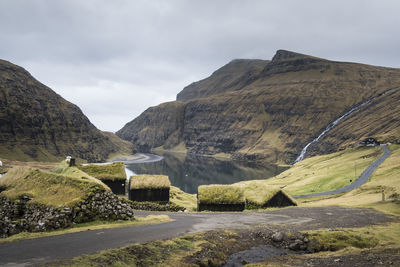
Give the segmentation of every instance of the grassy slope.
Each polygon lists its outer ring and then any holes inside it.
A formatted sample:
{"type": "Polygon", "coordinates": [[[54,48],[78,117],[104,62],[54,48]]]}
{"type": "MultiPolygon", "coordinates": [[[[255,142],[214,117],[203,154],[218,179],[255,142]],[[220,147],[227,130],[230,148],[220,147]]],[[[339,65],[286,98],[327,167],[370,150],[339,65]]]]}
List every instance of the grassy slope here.
{"type": "Polygon", "coordinates": [[[400,197],[399,199],[400,191],[400,176],[399,178],[400,168],[399,164],[400,160],[400,145],[393,145],[388,147],[391,149],[392,153],[378,168],[373,174],[369,182],[359,188],[336,197],[320,197],[304,200],[307,201],[304,205],[314,206],[335,205],[351,206],[370,207],[386,212],[397,215],[400,215],[400,197]],[[382,192],[385,192],[386,201],[382,203],[382,192]]]}
{"type": "MultiPolygon", "coordinates": [[[[353,180],[361,174],[364,169],[382,153],[379,148],[355,148],[327,155],[319,156],[308,158],[296,164],[291,168],[275,177],[261,181],[265,186],[277,186],[285,189],[291,195],[306,194],[316,192],[324,192],[340,188],[351,183],[350,180],[353,180]]],[[[246,184],[250,182],[241,182],[237,184],[246,184]]]]}
{"type": "Polygon", "coordinates": [[[135,149],[132,143],[124,140],[120,138],[115,134],[111,132],[102,132],[103,134],[104,135],[109,138],[109,140],[119,148],[116,152],[109,154],[108,159],[109,160],[110,160],[117,157],[125,156],[134,154],[135,150],[135,149]]]}

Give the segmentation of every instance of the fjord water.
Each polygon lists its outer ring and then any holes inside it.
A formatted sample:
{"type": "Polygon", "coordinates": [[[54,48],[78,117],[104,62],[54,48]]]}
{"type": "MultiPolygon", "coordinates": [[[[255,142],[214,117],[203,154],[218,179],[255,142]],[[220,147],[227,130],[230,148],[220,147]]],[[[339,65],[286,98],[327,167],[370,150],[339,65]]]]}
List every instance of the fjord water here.
{"type": "Polygon", "coordinates": [[[275,176],[287,168],[271,164],[256,165],[250,162],[236,162],[228,160],[220,160],[209,157],[190,156],[186,157],[182,154],[162,153],[163,158],[161,161],[146,163],[127,164],[126,168],[136,174],[161,174],[169,176],[172,185],[178,187],[188,193],[197,193],[197,189],[199,185],[216,184],[229,184],[245,180],[266,179],[275,176]]]}

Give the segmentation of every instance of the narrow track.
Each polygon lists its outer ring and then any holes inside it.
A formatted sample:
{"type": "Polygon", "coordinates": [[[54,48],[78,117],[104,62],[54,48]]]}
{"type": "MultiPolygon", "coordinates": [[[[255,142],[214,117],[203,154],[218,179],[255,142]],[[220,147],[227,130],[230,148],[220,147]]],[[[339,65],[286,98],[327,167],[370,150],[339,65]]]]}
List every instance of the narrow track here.
{"type": "Polygon", "coordinates": [[[377,167],[389,156],[391,152],[390,151],[386,146],[382,146],[380,147],[384,150],[384,154],[369,166],[359,177],[359,178],[352,183],[348,185],[338,189],[330,191],[317,193],[292,196],[295,198],[302,198],[320,196],[330,195],[344,193],[359,187],[368,181],[368,180],[377,167]]]}

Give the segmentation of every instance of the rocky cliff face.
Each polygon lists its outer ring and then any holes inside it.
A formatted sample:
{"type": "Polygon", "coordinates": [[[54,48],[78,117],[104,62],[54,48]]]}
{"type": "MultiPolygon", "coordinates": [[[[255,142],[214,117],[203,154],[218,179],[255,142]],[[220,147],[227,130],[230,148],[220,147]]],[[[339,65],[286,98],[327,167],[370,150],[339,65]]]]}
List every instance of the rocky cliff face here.
{"type": "MultiPolygon", "coordinates": [[[[162,146],[165,150],[177,143],[186,148],[187,153],[209,155],[224,153],[236,159],[267,160],[271,162],[291,163],[301,151],[302,147],[314,138],[331,122],[356,105],[366,100],[377,96],[389,89],[397,87],[400,81],[400,70],[352,63],[336,62],[282,50],[279,50],[271,61],[251,60],[235,60],[215,72],[208,78],[186,87],[178,95],[177,99],[183,102],[173,102],[151,108],[129,123],[116,134],[147,150],[162,146]],[[169,116],[180,118],[180,122],[172,125],[164,118],[169,116]],[[166,147],[168,138],[175,140],[166,147]],[[158,138],[149,138],[149,136],[158,136],[158,138]]],[[[344,128],[340,138],[332,137],[321,143],[315,153],[323,153],[339,149],[347,135],[352,138],[350,142],[355,142],[364,136],[368,136],[371,129],[361,127],[355,134],[351,126],[344,128]]],[[[395,118],[390,122],[391,132],[399,131],[399,119],[395,118]]],[[[375,127],[373,133],[376,136],[384,135],[387,127],[375,127]]],[[[394,106],[394,112],[399,113],[399,108],[394,106]]],[[[381,124],[377,117],[376,123],[381,124]]]]}
{"type": "MultiPolygon", "coordinates": [[[[57,160],[68,155],[94,162],[105,160],[110,153],[115,153],[122,150],[121,144],[112,143],[112,138],[98,130],[88,119],[77,106],[67,101],[50,89],[36,80],[24,69],[6,61],[0,60],[0,156],[6,158],[14,160],[57,160]]],[[[129,146],[125,142],[124,149],[129,146]]]]}

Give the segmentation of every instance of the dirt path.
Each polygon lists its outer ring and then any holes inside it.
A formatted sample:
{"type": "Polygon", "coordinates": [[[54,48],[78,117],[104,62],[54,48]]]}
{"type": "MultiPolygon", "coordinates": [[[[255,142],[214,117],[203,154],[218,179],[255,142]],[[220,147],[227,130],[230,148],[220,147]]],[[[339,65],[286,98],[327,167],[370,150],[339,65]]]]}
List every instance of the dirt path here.
{"type": "MultiPolygon", "coordinates": [[[[21,241],[17,242],[0,244],[0,266],[24,266],[37,265],[51,261],[70,258],[80,255],[94,253],[101,250],[120,247],[135,243],[139,243],[175,237],[183,234],[223,228],[238,228],[258,226],[266,226],[278,229],[291,229],[295,230],[325,228],[352,227],[359,227],[367,225],[384,223],[395,220],[397,218],[368,209],[332,207],[294,207],[279,210],[260,212],[223,213],[166,213],[176,221],[157,225],[128,227],[90,231],[21,241]]],[[[150,213],[137,211],[136,216],[143,216],[150,213]]]]}
{"type": "Polygon", "coordinates": [[[296,198],[302,198],[320,196],[337,194],[347,192],[359,187],[368,181],[368,180],[377,167],[389,156],[391,152],[390,151],[386,146],[382,146],[380,147],[384,150],[384,154],[369,166],[359,177],[359,178],[352,183],[348,185],[338,189],[330,191],[318,193],[309,194],[303,195],[298,195],[292,197],[296,198]]]}

